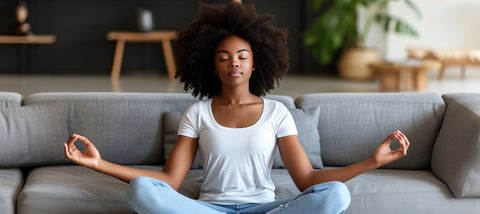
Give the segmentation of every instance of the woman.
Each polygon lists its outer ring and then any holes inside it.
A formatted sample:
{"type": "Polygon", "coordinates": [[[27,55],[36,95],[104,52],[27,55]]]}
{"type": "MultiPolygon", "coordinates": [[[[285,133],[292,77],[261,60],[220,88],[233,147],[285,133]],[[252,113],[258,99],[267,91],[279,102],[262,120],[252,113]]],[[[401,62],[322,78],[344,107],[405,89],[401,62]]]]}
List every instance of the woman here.
{"type": "Polygon", "coordinates": [[[347,167],[329,170],[314,171],[304,150],[298,141],[296,128],[292,117],[284,106],[278,102],[262,98],[288,70],[288,51],[286,47],[286,31],[271,24],[273,16],[257,16],[253,5],[244,6],[238,3],[231,3],[226,6],[218,6],[201,4],[197,19],[182,31],[177,43],[178,76],[185,85],[185,90],[193,90],[193,95],[204,99],[190,106],[182,118],[178,133],[177,142],[162,171],[152,171],[131,168],[111,163],[103,160],[94,145],[85,137],[75,134],[64,145],[66,157],[76,163],[115,177],[129,183],[127,197],[132,208],[140,213],[343,213],[349,205],[350,195],[346,186],[342,183],[362,173],[405,156],[410,143],[404,134],[398,131],[390,134],[369,159],[347,167]],[[276,145],[278,147],[283,161],[295,184],[302,192],[298,197],[275,201],[274,186],[269,174],[271,169],[276,145]],[[198,147],[204,164],[203,181],[199,200],[188,199],[177,192],[192,164],[198,147]],[[398,140],[400,148],[394,151],[390,150],[389,143],[394,139],[398,140]],[[87,146],[83,152],[78,150],[73,143],[77,140],[81,141],[87,146]]]}

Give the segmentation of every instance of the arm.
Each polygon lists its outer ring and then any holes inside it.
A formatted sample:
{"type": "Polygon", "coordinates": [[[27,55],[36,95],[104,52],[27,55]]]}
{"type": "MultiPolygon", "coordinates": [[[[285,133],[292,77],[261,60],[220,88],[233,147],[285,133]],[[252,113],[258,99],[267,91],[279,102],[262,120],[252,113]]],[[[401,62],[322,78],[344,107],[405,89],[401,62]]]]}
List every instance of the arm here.
{"type": "Polygon", "coordinates": [[[279,150],[282,158],[288,171],[296,185],[301,191],[313,185],[330,181],[338,181],[345,182],[367,171],[371,170],[398,159],[406,155],[410,143],[404,134],[398,131],[388,136],[377,149],[372,157],[368,159],[346,167],[326,170],[314,171],[307,156],[296,135],[287,136],[278,139],[279,150]],[[393,139],[397,139],[401,147],[394,151],[391,151],[389,145],[393,139]]]}
{"type": "Polygon", "coordinates": [[[197,139],[183,136],[178,136],[176,144],[167,161],[162,171],[145,170],[128,167],[112,163],[102,159],[96,147],[86,137],[75,134],[73,134],[64,145],[65,155],[68,159],[78,164],[92,169],[105,174],[110,175],[128,183],[135,178],[140,176],[151,177],[165,182],[175,189],[179,188],[183,181],[193,162],[197,148],[197,139]],[[77,149],[74,143],[77,139],[84,143],[86,147],[83,152],[77,149]]]}

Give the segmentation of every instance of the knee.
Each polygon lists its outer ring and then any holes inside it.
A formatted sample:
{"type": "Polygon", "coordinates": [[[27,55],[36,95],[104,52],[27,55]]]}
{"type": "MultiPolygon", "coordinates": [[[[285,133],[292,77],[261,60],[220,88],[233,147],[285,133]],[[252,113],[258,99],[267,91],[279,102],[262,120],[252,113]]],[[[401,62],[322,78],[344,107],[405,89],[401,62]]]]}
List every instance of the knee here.
{"type": "Polygon", "coordinates": [[[321,184],[314,186],[314,192],[325,192],[331,197],[327,197],[331,199],[332,199],[332,205],[335,204],[338,209],[341,210],[346,210],[350,204],[351,200],[351,195],[349,191],[347,186],[343,183],[342,182],[332,181],[334,182],[329,182],[321,184]]]}
{"type": "Polygon", "coordinates": [[[127,200],[130,201],[135,200],[133,199],[137,198],[139,193],[143,192],[144,189],[148,189],[149,183],[148,181],[149,179],[145,177],[138,177],[129,182],[126,194],[127,196],[127,200]]]}
{"type": "Polygon", "coordinates": [[[167,184],[161,181],[152,178],[146,177],[137,177],[130,182],[128,186],[126,194],[127,196],[127,200],[131,202],[144,195],[148,194],[148,192],[152,191],[154,186],[168,186],[167,184]]]}

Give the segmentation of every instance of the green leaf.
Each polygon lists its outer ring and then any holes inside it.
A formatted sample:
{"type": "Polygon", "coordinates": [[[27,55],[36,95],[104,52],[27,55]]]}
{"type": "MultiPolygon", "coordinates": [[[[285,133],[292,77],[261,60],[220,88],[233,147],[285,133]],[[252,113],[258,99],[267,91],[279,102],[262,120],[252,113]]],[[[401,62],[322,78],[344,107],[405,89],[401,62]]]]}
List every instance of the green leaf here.
{"type": "Polygon", "coordinates": [[[421,12],[415,4],[410,0],[404,0],[404,1],[408,7],[409,6],[416,14],[418,19],[421,19],[422,15],[421,12]]]}

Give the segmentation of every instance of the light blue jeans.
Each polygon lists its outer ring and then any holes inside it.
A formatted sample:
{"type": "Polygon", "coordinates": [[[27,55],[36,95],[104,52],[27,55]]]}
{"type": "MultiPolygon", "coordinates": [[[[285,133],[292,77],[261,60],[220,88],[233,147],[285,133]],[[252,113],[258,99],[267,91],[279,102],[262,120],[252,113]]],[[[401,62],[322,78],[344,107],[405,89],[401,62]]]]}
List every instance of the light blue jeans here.
{"type": "Polygon", "coordinates": [[[296,197],[278,200],[269,203],[251,204],[217,205],[197,200],[191,199],[179,193],[164,182],[155,179],[144,177],[139,177],[131,181],[127,190],[127,199],[132,209],[138,213],[145,214],[161,213],[164,214],[188,214],[192,213],[199,214],[221,213],[234,214],[246,213],[291,214],[297,214],[318,213],[325,214],[342,213],[348,208],[351,199],[349,191],[343,183],[339,182],[329,182],[315,185],[307,189],[296,197]]]}

